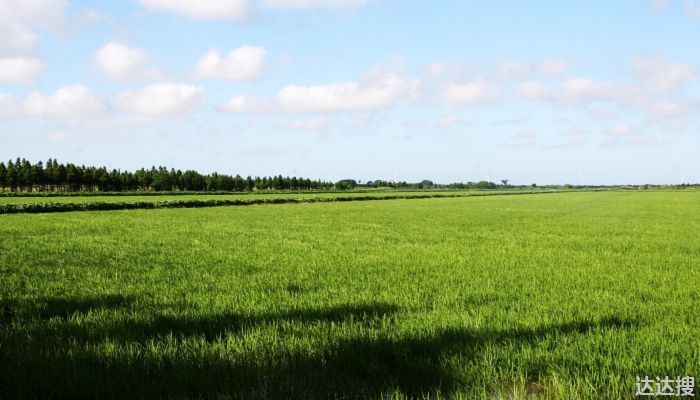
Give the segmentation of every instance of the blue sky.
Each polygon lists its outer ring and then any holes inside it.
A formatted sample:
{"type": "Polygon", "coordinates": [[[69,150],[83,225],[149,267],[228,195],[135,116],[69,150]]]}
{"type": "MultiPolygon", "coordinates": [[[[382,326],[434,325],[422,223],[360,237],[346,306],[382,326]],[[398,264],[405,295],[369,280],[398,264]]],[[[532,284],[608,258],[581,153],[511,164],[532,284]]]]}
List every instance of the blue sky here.
{"type": "Polygon", "coordinates": [[[295,175],[333,180],[345,178],[418,180],[429,179],[442,182],[510,179],[515,184],[583,183],[590,184],[700,182],[700,81],[700,3],[693,0],[516,2],[467,0],[421,1],[373,0],[128,0],[124,1],[0,0],[0,159],[24,157],[34,160],[56,157],[62,161],[129,169],[155,165],[248,175],[295,175]]]}

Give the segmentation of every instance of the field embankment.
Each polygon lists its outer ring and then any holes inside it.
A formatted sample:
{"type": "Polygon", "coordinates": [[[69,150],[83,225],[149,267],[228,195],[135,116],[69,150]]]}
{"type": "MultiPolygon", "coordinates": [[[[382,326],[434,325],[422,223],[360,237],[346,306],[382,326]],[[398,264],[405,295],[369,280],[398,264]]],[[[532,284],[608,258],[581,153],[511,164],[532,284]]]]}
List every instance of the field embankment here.
{"type": "Polygon", "coordinates": [[[460,197],[510,195],[556,193],[560,191],[550,190],[511,190],[497,191],[432,191],[422,192],[364,192],[298,193],[248,194],[220,195],[174,195],[152,196],[110,197],[91,196],[81,197],[74,196],[60,197],[10,197],[0,198],[0,214],[65,212],[76,211],[94,211],[171,208],[191,208],[272,204],[303,203],[349,201],[363,201],[405,199],[451,198],[460,197]]]}

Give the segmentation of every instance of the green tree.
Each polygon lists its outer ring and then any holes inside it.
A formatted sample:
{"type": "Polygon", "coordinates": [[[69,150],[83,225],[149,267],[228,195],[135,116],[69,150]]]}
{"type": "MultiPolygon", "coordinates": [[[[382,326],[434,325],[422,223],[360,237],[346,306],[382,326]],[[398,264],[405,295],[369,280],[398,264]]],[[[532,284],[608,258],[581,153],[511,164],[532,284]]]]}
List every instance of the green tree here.
{"type": "Polygon", "coordinates": [[[355,180],[349,179],[345,179],[339,181],[334,184],[335,188],[341,190],[348,190],[353,189],[357,186],[357,182],[355,180]]]}
{"type": "Polygon", "coordinates": [[[7,186],[7,169],[4,163],[0,161],[0,188],[4,191],[7,186]]]}

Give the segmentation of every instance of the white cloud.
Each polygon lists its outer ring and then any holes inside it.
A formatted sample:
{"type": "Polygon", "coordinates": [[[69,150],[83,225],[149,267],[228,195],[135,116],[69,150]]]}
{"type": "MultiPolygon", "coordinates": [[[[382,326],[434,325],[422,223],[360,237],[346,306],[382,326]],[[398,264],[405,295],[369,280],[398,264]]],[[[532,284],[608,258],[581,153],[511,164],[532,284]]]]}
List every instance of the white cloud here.
{"type": "Polygon", "coordinates": [[[278,121],[277,126],[284,129],[302,130],[317,131],[324,131],[330,129],[333,125],[325,118],[316,117],[309,119],[303,120],[293,119],[289,119],[285,118],[278,121]]]}
{"type": "Polygon", "coordinates": [[[68,2],[64,0],[0,0],[0,19],[7,21],[11,20],[33,26],[50,27],[56,27],[59,25],[64,12],[69,6],[68,2]]]}
{"type": "Polygon", "coordinates": [[[535,76],[546,78],[556,78],[562,76],[566,71],[569,65],[568,61],[562,59],[550,58],[537,62],[508,61],[501,63],[498,69],[505,76],[512,79],[517,79],[535,76]]]}
{"type": "Polygon", "coordinates": [[[473,79],[472,75],[475,71],[476,67],[472,65],[466,60],[444,60],[429,64],[422,69],[422,77],[427,81],[431,81],[438,82],[444,80],[448,80],[456,82],[463,82],[469,79],[473,79]]]}
{"type": "Polygon", "coordinates": [[[700,5],[694,0],[687,0],[685,6],[684,10],[687,15],[692,17],[695,18],[700,19],[700,5]]]}
{"type": "Polygon", "coordinates": [[[274,145],[269,145],[261,146],[247,150],[239,151],[234,154],[245,156],[284,156],[294,154],[299,151],[299,145],[295,143],[290,143],[290,144],[278,146],[274,145]]]}
{"type": "Polygon", "coordinates": [[[277,101],[283,110],[291,112],[322,112],[345,111],[374,110],[384,108],[392,105],[401,99],[415,97],[417,82],[404,80],[394,74],[390,74],[371,82],[339,82],[316,86],[309,86],[289,85],[280,90],[277,96],[277,101]]]}
{"type": "Polygon", "coordinates": [[[580,137],[575,137],[573,138],[568,140],[564,142],[557,145],[552,146],[552,147],[562,149],[571,149],[580,147],[584,146],[587,142],[586,138],[580,137]]]}
{"type": "Polygon", "coordinates": [[[441,61],[439,62],[431,63],[424,68],[424,73],[428,78],[435,79],[440,78],[448,71],[454,68],[454,63],[447,61],[441,61]]]}
{"type": "Polygon", "coordinates": [[[648,111],[648,115],[652,118],[658,119],[679,117],[685,114],[685,107],[681,103],[672,101],[659,101],[650,105],[648,111]]]}
{"type": "Polygon", "coordinates": [[[52,142],[57,143],[63,143],[67,141],[68,139],[68,135],[63,131],[56,131],[48,135],[48,139],[52,142]]]}
{"type": "Polygon", "coordinates": [[[36,47],[39,41],[39,35],[32,31],[22,24],[10,22],[5,22],[0,19],[0,52],[16,54],[20,53],[24,53],[36,47]]]}
{"type": "Polygon", "coordinates": [[[77,122],[99,118],[106,110],[106,105],[98,96],[83,85],[73,85],[58,89],[53,95],[46,96],[39,92],[32,92],[24,102],[24,110],[26,114],[31,116],[48,117],[63,119],[77,122]]]}
{"type": "Polygon", "coordinates": [[[388,107],[404,99],[412,99],[417,97],[419,82],[415,80],[401,78],[397,74],[378,68],[365,75],[362,79],[357,81],[337,82],[314,86],[289,85],[281,89],[273,99],[256,99],[243,95],[235,96],[227,102],[219,106],[219,110],[237,113],[262,113],[279,112],[302,113],[315,113],[376,110],[388,107]]]}
{"type": "Polygon", "coordinates": [[[444,88],[442,92],[442,99],[448,104],[454,106],[464,107],[484,105],[491,105],[500,102],[502,97],[500,90],[483,79],[479,79],[470,83],[464,84],[451,84],[444,88]]]}
{"type": "Polygon", "coordinates": [[[96,10],[92,9],[88,9],[84,10],[81,16],[82,20],[88,23],[95,24],[102,22],[106,20],[106,16],[102,13],[96,10]]]}
{"type": "Polygon", "coordinates": [[[196,75],[201,78],[231,80],[253,80],[258,78],[262,75],[265,66],[266,52],[265,48],[254,46],[243,46],[230,51],[227,55],[223,56],[218,49],[211,50],[201,57],[197,64],[195,71],[196,75]]]}
{"type": "Polygon", "coordinates": [[[633,72],[640,80],[646,89],[651,91],[657,94],[661,94],[677,90],[697,77],[698,73],[697,69],[685,64],[675,63],[670,63],[663,57],[636,58],[633,63],[633,72]]]}
{"type": "Polygon", "coordinates": [[[502,145],[505,147],[515,149],[520,149],[535,146],[537,143],[537,138],[538,136],[536,131],[532,129],[521,131],[511,136],[509,140],[502,145]]]}
{"type": "Polygon", "coordinates": [[[64,0],[0,0],[0,51],[8,53],[23,53],[33,50],[39,42],[39,35],[34,32],[34,28],[43,28],[55,30],[61,26],[64,12],[69,6],[68,2],[64,0]]]}
{"type": "Polygon", "coordinates": [[[120,42],[112,41],[103,46],[94,56],[93,63],[100,70],[110,77],[117,80],[154,79],[162,79],[162,74],[157,70],[149,66],[149,56],[145,50],[136,48],[132,48],[120,42]]]}
{"type": "Polygon", "coordinates": [[[571,78],[560,82],[555,89],[550,89],[539,81],[525,81],[520,83],[517,88],[517,92],[519,97],[525,100],[538,101],[550,101],[556,104],[569,105],[586,105],[592,102],[601,101],[631,101],[630,97],[637,94],[637,90],[633,86],[595,80],[590,78],[571,78]]]}
{"type": "Polygon", "coordinates": [[[534,73],[540,76],[547,77],[557,77],[563,75],[568,67],[569,63],[565,60],[557,59],[547,59],[537,63],[535,63],[533,67],[534,73]]]}
{"type": "Polygon", "coordinates": [[[21,104],[14,96],[7,94],[0,93],[0,118],[9,118],[17,116],[21,114],[21,104]]]}
{"type": "Polygon", "coordinates": [[[12,57],[14,58],[8,58],[0,59],[0,82],[3,82],[19,84],[29,84],[35,82],[39,77],[44,68],[43,64],[40,60],[32,58],[12,57]]]}
{"type": "Polygon", "coordinates": [[[285,9],[290,8],[303,8],[319,6],[327,6],[331,7],[344,6],[359,6],[369,2],[372,0],[264,0],[265,5],[271,8],[285,9]]]}
{"type": "Polygon", "coordinates": [[[649,0],[650,5],[655,9],[659,11],[663,11],[666,10],[670,2],[670,0],[649,0]]]}
{"type": "Polygon", "coordinates": [[[633,127],[629,125],[625,124],[621,124],[611,128],[608,133],[611,136],[617,137],[621,137],[630,135],[633,131],[633,127]]]}
{"type": "Polygon", "coordinates": [[[242,22],[248,19],[249,13],[249,0],[137,0],[140,4],[152,10],[163,11],[179,14],[192,19],[205,19],[228,20],[236,22],[242,22]]]}
{"type": "Polygon", "coordinates": [[[453,126],[461,122],[462,121],[461,117],[457,114],[453,113],[446,115],[438,119],[438,125],[441,127],[445,128],[453,126]]]}
{"type": "Polygon", "coordinates": [[[219,105],[217,108],[221,111],[232,113],[259,114],[277,112],[275,111],[280,111],[274,101],[263,99],[256,99],[244,94],[233,97],[227,101],[219,105]]]}
{"type": "Polygon", "coordinates": [[[523,131],[513,136],[513,138],[522,141],[532,141],[536,139],[538,135],[536,131],[531,129],[529,130],[523,131]]]}
{"type": "MultiPolygon", "coordinates": [[[[648,123],[654,123],[664,125],[685,126],[691,110],[696,109],[698,102],[693,96],[676,94],[697,77],[698,70],[688,65],[668,62],[664,57],[649,57],[633,59],[630,77],[624,81],[603,81],[590,78],[573,78],[565,79],[556,84],[549,85],[533,80],[521,82],[517,87],[517,93],[520,98],[533,101],[545,101],[557,106],[576,107],[599,120],[609,120],[617,118],[622,113],[636,112],[645,115],[648,123]],[[596,108],[603,104],[607,108],[596,108]]],[[[631,132],[631,127],[618,127],[608,131],[609,138],[615,138],[631,132]]]]}
{"type": "Polygon", "coordinates": [[[536,81],[526,81],[519,84],[517,88],[517,93],[519,97],[526,100],[537,101],[541,101],[549,99],[551,94],[548,88],[540,82],[536,81]]]}
{"type": "Polygon", "coordinates": [[[200,86],[196,86],[180,83],[160,83],[149,85],[137,91],[128,91],[120,93],[117,100],[117,105],[123,109],[143,117],[152,118],[166,116],[180,116],[193,110],[201,104],[201,97],[203,90],[200,86]]]}
{"type": "Polygon", "coordinates": [[[560,86],[559,101],[567,103],[585,103],[597,101],[602,101],[619,100],[634,94],[635,90],[629,86],[608,82],[598,81],[588,78],[573,78],[563,81],[560,86]]]}

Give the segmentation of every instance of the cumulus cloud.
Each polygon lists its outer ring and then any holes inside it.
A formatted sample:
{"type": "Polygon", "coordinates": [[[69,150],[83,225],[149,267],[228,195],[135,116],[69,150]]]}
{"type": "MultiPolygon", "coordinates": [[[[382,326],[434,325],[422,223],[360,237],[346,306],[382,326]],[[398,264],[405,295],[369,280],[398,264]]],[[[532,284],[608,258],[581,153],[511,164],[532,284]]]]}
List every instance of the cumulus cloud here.
{"type": "Polygon", "coordinates": [[[627,136],[633,133],[633,127],[627,124],[622,124],[614,126],[608,132],[609,135],[615,137],[622,137],[627,136]]]}
{"type": "Polygon", "coordinates": [[[649,0],[650,5],[655,9],[659,11],[667,10],[670,0],[649,0]]]}
{"type": "Polygon", "coordinates": [[[227,101],[219,105],[217,108],[221,111],[232,113],[259,114],[270,113],[278,111],[281,111],[272,99],[256,99],[245,94],[241,94],[233,97],[227,101]]]}
{"type": "MultiPolygon", "coordinates": [[[[679,131],[688,126],[688,120],[692,110],[696,110],[700,102],[693,96],[682,92],[698,75],[697,69],[686,64],[669,62],[665,57],[646,57],[634,59],[631,64],[630,73],[626,79],[618,81],[606,81],[581,77],[568,78],[555,83],[546,84],[536,80],[526,80],[517,85],[517,93],[520,98],[531,101],[544,101],[559,106],[578,108],[596,119],[607,120],[616,118],[622,109],[625,113],[637,112],[646,117],[646,123],[657,124],[665,130],[679,131]],[[606,109],[595,108],[604,103],[606,109]]],[[[631,134],[633,129],[627,125],[619,125],[607,131],[608,142],[617,142],[619,138],[631,134]]]]}
{"type": "Polygon", "coordinates": [[[685,5],[684,10],[687,15],[692,17],[695,18],[700,19],[700,5],[694,0],[687,0],[685,5]]]}
{"type": "Polygon", "coordinates": [[[154,118],[166,116],[181,116],[193,110],[201,104],[202,87],[180,83],[159,83],[149,85],[139,90],[122,92],[118,96],[116,104],[120,108],[146,118],[154,118]]]}
{"type": "Polygon", "coordinates": [[[605,138],[601,144],[605,146],[623,145],[626,146],[652,146],[661,145],[669,143],[668,140],[660,140],[655,135],[646,134],[642,131],[638,131],[630,125],[626,124],[620,124],[609,129],[605,138]]]}
{"type": "Polygon", "coordinates": [[[95,24],[102,22],[107,19],[106,15],[96,10],[92,9],[87,9],[82,12],[81,17],[82,20],[88,23],[95,24]]]}
{"type": "Polygon", "coordinates": [[[522,141],[531,141],[536,140],[538,136],[536,131],[535,131],[532,129],[520,132],[513,136],[513,138],[522,141]]]}
{"type": "Polygon", "coordinates": [[[0,93],[0,118],[9,118],[14,117],[20,115],[21,111],[21,104],[14,96],[7,94],[0,93]]]}
{"type": "Polygon", "coordinates": [[[33,30],[39,28],[57,30],[61,25],[64,13],[70,4],[65,0],[0,0],[0,51],[13,54],[26,52],[34,50],[39,41],[39,35],[33,30]]]}
{"type": "Polygon", "coordinates": [[[551,58],[535,62],[509,61],[501,63],[498,69],[502,75],[512,79],[519,79],[529,77],[556,78],[562,76],[566,71],[569,65],[568,61],[561,59],[551,58]]]}
{"type": "Polygon", "coordinates": [[[632,94],[632,88],[625,85],[618,84],[611,82],[599,81],[589,78],[571,78],[562,82],[560,86],[560,92],[561,100],[571,103],[584,103],[596,101],[603,101],[620,99],[632,94]]]}
{"type": "Polygon", "coordinates": [[[32,116],[56,118],[73,121],[82,121],[96,119],[106,112],[107,108],[105,103],[94,93],[83,85],[72,85],[60,88],[54,93],[50,95],[45,95],[37,91],[30,94],[24,102],[24,110],[26,114],[32,116]]]}
{"type": "Polygon", "coordinates": [[[502,100],[501,90],[494,86],[485,80],[480,79],[469,83],[463,84],[449,84],[442,91],[441,96],[444,102],[451,106],[466,107],[496,104],[502,100]]]}
{"type": "Polygon", "coordinates": [[[673,101],[658,101],[653,103],[649,107],[648,114],[651,118],[658,119],[679,117],[685,115],[685,109],[684,105],[679,102],[673,101]]]}
{"type": "Polygon", "coordinates": [[[446,128],[459,124],[462,120],[461,118],[458,114],[453,113],[446,115],[445,115],[439,118],[437,122],[439,127],[446,128]]]}
{"type": "Polygon", "coordinates": [[[248,19],[250,6],[248,0],[138,0],[139,4],[152,10],[169,12],[181,15],[193,19],[205,19],[228,20],[236,22],[242,22],[248,19]]]}
{"type": "Polygon", "coordinates": [[[546,100],[550,98],[550,91],[545,85],[540,82],[531,80],[520,83],[517,88],[517,93],[520,98],[527,100],[535,101],[539,101],[546,100]]]}
{"type": "Polygon", "coordinates": [[[328,119],[319,117],[314,117],[314,118],[302,120],[285,118],[281,119],[276,123],[279,128],[296,130],[319,131],[324,131],[330,129],[332,126],[331,122],[328,119]]]}
{"type": "Polygon", "coordinates": [[[585,145],[587,142],[586,138],[580,137],[575,137],[553,146],[551,147],[562,149],[569,149],[578,148],[585,145]]]}
{"type": "Polygon", "coordinates": [[[360,82],[339,82],[316,86],[310,86],[288,85],[279,91],[277,99],[282,109],[292,112],[322,112],[345,111],[372,110],[388,107],[404,97],[411,97],[416,85],[412,82],[407,82],[396,75],[391,74],[378,81],[364,84],[360,82]]]}
{"type": "Polygon", "coordinates": [[[285,9],[292,8],[303,8],[321,6],[335,7],[340,6],[359,6],[368,3],[373,0],[264,0],[265,5],[271,8],[285,9]]]}
{"type": "Polygon", "coordinates": [[[266,57],[266,51],[264,48],[255,46],[243,46],[236,49],[231,50],[227,55],[223,55],[218,49],[211,50],[201,57],[195,68],[195,73],[199,78],[232,80],[253,80],[259,78],[262,74],[264,70],[266,57]]]}
{"type": "Polygon", "coordinates": [[[66,132],[62,131],[57,131],[50,133],[48,136],[49,141],[56,143],[63,143],[67,141],[69,136],[66,132]]]}
{"type": "Polygon", "coordinates": [[[472,65],[466,60],[443,60],[429,64],[422,69],[422,75],[426,80],[438,82],[444,79],[455,81],[465,81],[471,77],[476,67],[472,65]]]}
{"type": "Polygon", "coordinates": [[[536,145],[538,136],[536,131],[531,129],[527,129],[519,132],[513,135],[501,145],[504,147],[514,149],[521,149],[531,147],[536,145]]]}
{"type": "Polygon", "coordinates": [[[100,70],[111,78],[117,80],[154,79],[158,79],[162,78],[162,73],[155,69],[149,66],[149,57],[146,51],[142,49],[130,47],[120,42],[113,41],[108,43],[98,50],[93,59],[93,64],[100,70]]]}
{"type": "Polygon", "coordinates": [[[575,77],[562,80],[555,85],[546,85],[536,80],[527,80],[520,83],[517,88],[518,97],[533,101],[547,101],[557,105],[576,106],[588,106],[596,102],[608,102],[624,108],[641,110],[654,119],[679,116],[686,111],[688,101],[680,102],[669,97],[678,97],[677,93],[698,77],[698,69],[685,64],[670,62],[663,57],[646,57],[633,59],[630,78],[620,82],[605,81],[584,77],[575,77]]]}
{"type": "Polygon", "coordinates": [[[633,72],[647,89],[657,94],[661,94],[677,90],[697,77],[698,73],[697,69],[685,64],[669,62],[665,57],[646,57],[635,59],[633,63],[633,72]]]}
{"type": "Polygon", "coordinates": [[[33,58],[14,57],[8,58],[0,59],[0,82],[19,84],[29,84],[35,82],[39,77],[44,68],[43,64],[40,60],[33,58]]]}
{"type": "Polygon", "coordinates": [[[35,48],[39,41],[39,35],[32,31],[22,24],[10,22],[5,22],[0,20],[0,51],[4,53],[9,53],[14,54],[23,53],[35,48]]]}
{"type": "Polygon", "coordinates": [[[519,84],[517,88],[517,92],[519,97],[526,100],[537,101],[548,101],[554,104],[572,106],[585,106],[595,102],[604,102],[608,101],[617,102],[633,102],[638,100],[639,93],[638,88],[633,85],[606,81],[601,81],[590,78],[586,78],[577,77],[563,80],[553,87],[549,87],[537,81],[526,81],[519,84]]]}
{"type": "Polygon", "coordinates": [[[312,86],[289,85],[281,89],[273,99],[256,99],[243,95],[239,95],[220,105],[219,110],[237,113],[258,113],[279,112],[302,113],[318,113],[352,111],[367,111],[376,110],[388,107],[404,99],[416,98],[419,85],[417,80],[401,78],[395,73],[378,69],[366,75],[357,81],[334,82],[329,84],[312,86]]]}

